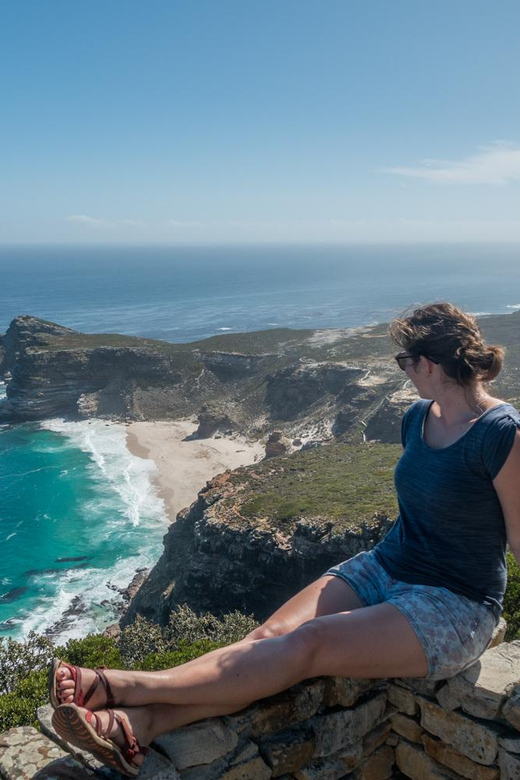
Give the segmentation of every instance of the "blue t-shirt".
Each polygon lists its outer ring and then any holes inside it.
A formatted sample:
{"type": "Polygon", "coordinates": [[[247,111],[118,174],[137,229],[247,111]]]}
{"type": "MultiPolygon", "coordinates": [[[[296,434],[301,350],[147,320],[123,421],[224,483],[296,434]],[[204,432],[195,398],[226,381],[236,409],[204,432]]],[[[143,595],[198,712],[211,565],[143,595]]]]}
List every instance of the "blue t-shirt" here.
{"type": "Polygon", "coordinates": [[[511,404],[503,403],[482,414],[462,437],[443,449],[430,448],[424,440],[424,423],[433,401],[421,399],[413,404],[404,415],[401,429],[404,452],[396,468],[395,481],[400,513],[396,523],[375,549],[380,562],[392,578],[405,582],[443,587],[477,602],[487,604],[499,619],[507,579],[506,558],[506,532],[503,512],[492,482],[507,459],[520,424],[520,415],[511,404]]]}

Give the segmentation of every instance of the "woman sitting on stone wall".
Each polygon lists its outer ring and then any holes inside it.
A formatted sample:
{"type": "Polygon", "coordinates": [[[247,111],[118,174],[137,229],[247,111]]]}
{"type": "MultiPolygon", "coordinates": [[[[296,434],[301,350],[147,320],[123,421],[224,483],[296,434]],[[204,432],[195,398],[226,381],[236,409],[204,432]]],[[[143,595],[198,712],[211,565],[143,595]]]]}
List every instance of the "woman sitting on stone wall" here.
{"type": "Polygon", "coordinates": [[[520,562],[520,414],[509,404],[488,394],[485,383],[495,378],[502,367],[503,348],[485,345],[475,319],[446,302],[423,307],[390,324],[390,335],[400,350],[395,359],[421,396],[404,414],[402,429],[403,454],[394,473],[401,515],[378,546],[330,569],[324,576],[301,591],[242,641],[167,671],[143,672],[80,669],[55,659],[50,674],[50,697],[55,710],[52,723],[60,735],[127,775],[137,775],[147,746],[156,736],[201,719],[236,712],[254,701],[279,692],[302,680],[324,675],[367,678],[412,677],[447,678],[469,666],[485,651],[499,617],[506,584],[506,541],[520,562]]]}

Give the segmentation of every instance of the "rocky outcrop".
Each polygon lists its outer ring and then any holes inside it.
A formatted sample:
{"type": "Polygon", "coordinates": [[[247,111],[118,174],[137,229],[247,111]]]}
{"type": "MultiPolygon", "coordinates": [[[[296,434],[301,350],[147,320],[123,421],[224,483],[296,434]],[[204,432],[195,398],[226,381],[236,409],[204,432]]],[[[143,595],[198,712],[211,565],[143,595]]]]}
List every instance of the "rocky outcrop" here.
{"type": "Polygon", "coordinates": [[[236,610],[251,613],[259,620],[264,619],[295,593],[320,575],[333,564],[374,546],[393,523],[385,514],[370,517],[343,530],[326,518],[297,519],[292,523],[277,523],[266,518],[247,520],[239,511],[241,488],[235,484],[238,471],[219,475],[201,491],[196,502],[180,513],[164,538],[163,554],[132,602],[121,624],[128,625],[139,614],[157,623],[166,624],[174,605],[186,603],[194,610],[220,613],[236,610]]]}
{"type": "Polygon", "coordinates": [[[265,458],[268,459],[274,457],[279,457],[290,453],[294,446],[288,438],[284,437],[281,431],[275,431],[269,435],[266,445],[265,458]]]}

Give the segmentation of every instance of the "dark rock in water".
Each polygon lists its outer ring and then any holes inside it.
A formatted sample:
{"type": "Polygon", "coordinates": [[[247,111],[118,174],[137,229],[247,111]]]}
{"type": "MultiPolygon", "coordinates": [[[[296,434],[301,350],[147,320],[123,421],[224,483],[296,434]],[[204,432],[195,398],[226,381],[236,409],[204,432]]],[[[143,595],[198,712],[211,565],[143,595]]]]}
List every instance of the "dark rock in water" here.
{"type": "Polygon", "coordinates": [[[55,623],[44,632],[45,635],[52,638],[57,636],[72,625],[74,618],[87,612],[87,607],[80,596],[75,596],[72,601],[70,606],[63,614],[60,620],[55,623]]]}
{"type": "Polygon", "coordinates": [[[78,556],[74,557],[61,557],[56,559],[57,564],[58,563],[70,562],[83,561],[88,560],[89,556],[78,556]]]}
{"type": "Polygon", "coordinates": [[[30,589],[27,587],[19,587],[11,590],[4,594],[0,598],[0,603],[10,603],[17,600],[30,589]]]}
{"type": "Polygon", "coordinates": [[[16,624],[16,621],[12,618],[9,619],[5,621],[1,622],[0,623],[0,631],[9,630],[13,628],[16,624]]]}

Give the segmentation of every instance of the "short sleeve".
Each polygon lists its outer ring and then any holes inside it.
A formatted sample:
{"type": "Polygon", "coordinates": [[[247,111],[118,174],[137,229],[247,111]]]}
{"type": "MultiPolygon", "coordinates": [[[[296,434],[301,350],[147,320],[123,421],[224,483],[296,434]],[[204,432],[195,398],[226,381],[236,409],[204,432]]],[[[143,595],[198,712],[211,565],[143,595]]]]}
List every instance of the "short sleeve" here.
{"type": "Polygon", "coordinates": [[[405,413],[401,421],[401,443],[404,450],[406,446],[406,440],[408,425],[410,417],[411,406],[405,413]]]}
{"type": "Polygon", "coordinates": [[[517,430],[520,430],[520,418],[514,418],[508,414],[493,421],[492,425],[490,425],[483,440],[482,460],[486,471],[493,480],[497,476],[505,462],[512,448],[517,430]]]}
{"type": "Polygon", "coordinates": [[[411,421],[413,416],[419,412],[421,407],[421,399],[414,402],[406,411],[402,419],[401,424],[401,442],[403,449],[405,448],[411,421]]]}

